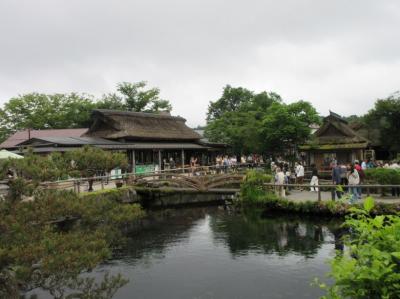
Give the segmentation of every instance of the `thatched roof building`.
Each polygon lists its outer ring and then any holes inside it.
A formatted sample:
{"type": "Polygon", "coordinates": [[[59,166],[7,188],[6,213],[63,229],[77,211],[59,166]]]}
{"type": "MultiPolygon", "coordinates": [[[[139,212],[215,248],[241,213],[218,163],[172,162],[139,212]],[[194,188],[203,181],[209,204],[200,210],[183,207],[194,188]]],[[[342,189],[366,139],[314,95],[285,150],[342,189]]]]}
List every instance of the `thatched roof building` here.
{"type": "Polygon", "coordinates": [[[109,150],[115,150],[127,152],[133,171],[139,172],[144,167],[153,169],[164,167],[162,162],[173,159],[177,165],[183,166],[188,164],[190,157],[196,157],[201,164],[207,164],[211,162],[219,150],[225,150],[226,146],[210,144],[202,140],[202,136],[187,126],[184,118],[163,113],[159,114],[96,109],[92,114],[92,124],[89,129],[78,129],[74,131],[58,130],[50,130],[48,136],[44,133],[39,134],[35,131],[14,143],[15,139],[7,140],[4,144],[12,144],[13,151],[23,153],[26,147],[32,147],[35,152],[44,154],[56,151],[64,152],[87,145],[109,150]]]}
{"type": "Polygon", "coordinates": [[[98,109],[92,112],[93,124],[89,129],[85,136],[105,138],[108,139],[128,141],[135,140],[152,140],[175,141],[199,141],[202,137],[184,123],[187,121],[181,117],[177,117],[164,114],[119,111],[98,109]]]}
{"type": "Polygon", "coordinates": [[[327,166],[334,160],[340,163],[349,163],[355,160],[362,160],[365,156],[365,150],[370,146],[371,142],[366,138],[359,134],[350,127],[347,121],[337,114],[331,111],[329,115],[323,119],[323,125],[315,132],[307,143],[299,147],[299,149],[307,154],[307,159],[309,164],[315,164],[320,167],[327,166]]]}

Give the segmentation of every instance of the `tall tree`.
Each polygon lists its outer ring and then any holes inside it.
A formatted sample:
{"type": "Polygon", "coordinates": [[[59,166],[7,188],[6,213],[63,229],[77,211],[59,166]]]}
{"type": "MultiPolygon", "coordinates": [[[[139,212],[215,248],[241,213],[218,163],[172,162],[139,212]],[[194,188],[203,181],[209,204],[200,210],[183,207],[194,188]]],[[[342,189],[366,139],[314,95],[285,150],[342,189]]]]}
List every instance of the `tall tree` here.
{"type": "Polygon", "coordinates": [[[227,85],[224,89],[223,93],[220,99],[213,103],[210,103],[207,118],[207,126],[204,134],[212,141],[216,141],[228,143],[236,154],[242,153],[261,152],[267,151],[272,152],[277,152],[289,147],[296,143],[304,142],[311,132],[310,128],[310,124],[315,123],[319,123],[319,118],[317,113],[313,107],[307,102],[301,101],[288,105],[282,103],[282,99],[278,94],[271,92],[262,92],[257,94],[242,87],[236,88],[227,85]]]}
{"type": "Polygon", "coordinates": [[[386,148],[391,152],[393,157],[395,157],[396,153],[400,152],[400,92],[397,92],[385,99],[378,99],[375,104],[374,108],[369,111],[365,118],[366,123],[370,129],[379,128],[380,134],[379,140],[382,147],[386,148]]]}
{"type": "Polygon", "coordinates": [[[280,151],[291,148],[295,149],[297,145],[305,142],[311,133],[311,125],[320,122],[320,119],[315,109],[310,103],[303,101],[299,101],[291,104],[275,103],[269,108],[262,121],[262,134],[266,150],[273,152],[280,151]]]}
{"type": "Polygon", "coordinates": [[[229,85],[226,85],[223,90],[223,94],[218,100],[214,102],[210,102],[208,109],[207,117],[207,121],[215,120],[221,117],[224,113],[229,112],[233,112],[239,110],[240,107],[251,100],[254,96],[253,92],[247,89],[240,87],[235,88],[229,85]]]}
{"type": "Polygon", "coordinates": [[[146,88],[147,83],[144,81],[134,83],[124,82],[117,84],[117,93],[113,93],[105,95],[102,100],[98,102],[98,107],[103,108],[124,110],[138,112],[156,112],[165,110],[166,111],[171,111],[172,107],[169,101],[160,98],[160,90],[157,88],[146,88]]]}
{"type": "Polygon", "coordinates": [[[71,93],[69,94],[54,94],[50,95],[37,93],[31,93],[15,97],[9,100],[0,111],[0,126],[2,130],[14,131],[28,128],[37,129],[46,129],[71,128],[84,127],[88,126],[90,114],[95,105],[92,97],[84,94],[71,93]]]}

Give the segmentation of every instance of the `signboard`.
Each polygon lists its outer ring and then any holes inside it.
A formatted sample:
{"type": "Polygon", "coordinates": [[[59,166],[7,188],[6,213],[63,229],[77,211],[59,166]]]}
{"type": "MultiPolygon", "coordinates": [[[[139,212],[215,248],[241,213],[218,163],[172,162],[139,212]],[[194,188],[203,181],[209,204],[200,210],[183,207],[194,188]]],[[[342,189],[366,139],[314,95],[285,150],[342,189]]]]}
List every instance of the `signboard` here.
{"type": "Polygon", "coordinates": [[[138,174],[150,173],[155,171],[155,165],[151,164],[147,165],[136,165],[135,168],[135,173],[138,174]]]}
{"type": "Polygon", "coordinates": [[[111,171],[111,179],[121,179],[122,177],[122,173],[121,169],[117,168],[116,168],[112,170],[111,171]]]}

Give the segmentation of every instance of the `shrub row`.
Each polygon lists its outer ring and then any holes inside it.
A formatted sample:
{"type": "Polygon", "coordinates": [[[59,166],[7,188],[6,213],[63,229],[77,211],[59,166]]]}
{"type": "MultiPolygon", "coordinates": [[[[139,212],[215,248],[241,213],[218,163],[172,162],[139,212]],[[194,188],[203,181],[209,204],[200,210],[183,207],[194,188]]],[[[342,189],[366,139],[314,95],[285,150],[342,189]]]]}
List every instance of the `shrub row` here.
{"type": "Polygon", "coordinates": [[[393,184],[395,185],[400,184],[400,172],[399,170],[391,169],[380,168],[376,168],[374,169],[369,169],[365,170],[365,172],[366,180],[371,183],[378,184],[384,184],[382,185],[390,184],[388,185],[393,184]]]}

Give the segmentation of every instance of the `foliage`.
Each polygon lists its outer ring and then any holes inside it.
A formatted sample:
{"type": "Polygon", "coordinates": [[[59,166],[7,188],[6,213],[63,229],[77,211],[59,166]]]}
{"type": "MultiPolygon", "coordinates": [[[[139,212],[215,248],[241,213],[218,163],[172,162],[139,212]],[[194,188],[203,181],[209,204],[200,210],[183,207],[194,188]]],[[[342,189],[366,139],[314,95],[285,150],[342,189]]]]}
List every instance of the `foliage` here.
{"type": "Polygon", "coordinates": [[[385,148],[389,150],[394,153],[400,152],[400,125],[399,121],[400,117],[400,93],[398,92],[385,99],[378,99],[375,103],[374,109],[371,109],[365,117],[370,129],[379,128],[380,134],[380,144],[385,148]]]}
{"type": "Polygon", "coordinates": [[[273,179],[273,176],[254,170],[249,170],[246,175],[241,185],[240,195],[243,201],[250,202],[254,203],[260,201],[264,196],[265,198],[266,193],[265,189],[263,185],[265,183],[271,183],[273,179]]]}
{"type": "Polygon", "coordinates": [[[207,118],[207,124],[204,135],[212,141],[227,143],[231,145],[234,152],[239,154],[244,153],[264,152],[268,151],[272,153],[292,146],[292,144],[303,142],[308,138],[311,132],[310,125],[314,123],[319,123],[320,120],[315,109],[307,102],[301,101],[287,105],[283,103],[279,95],[275,93],[262,92],[257,94],[241,87],[235,88],[228,85],[224,88],[223,94],[220,99],[210,104],[208,109],[207,118]]]}
{"type": "Polygon", "coordinates": [[[8,131],[14,131],[31,128],[32,129],[52,129],[88,127],[91,110],[96,106],[92,96],[74,93],[66,94],[53,94],[29,93],[12,98],[4,104],[3,109],[0,109],[0,129],[8,131]]]}
{"type": "Polygon", "coordinates": [[[311,133],[310,125],[313,124],[319,123],[320,119],[314,107],[309,102],[299,101],[291,104],[274,103],[268,110],[268,112],[263,119],[262,128],[262,135],[268,151],[282,151],[286,149],[291,148],[296,145],[303,143],[307,140],[311,133]]]}
{"type": "Polygon", "coordinates": [[[399,170],[391,169],[379,168],[375,168],[373,169],[368,169],[364,171],[367,180],[378,184],[387,185],[394,184],[392,185],[400,184],[400,172],[399,170]]]}
{"type": "MultiPolygon", "coordinates": [[[[241,185],[240,197],[236,204],[244,208],[251,207],[255,207],[263,209],[265,211],[278,211],[305,214],[311,214],[335,216],[343,216],[352,212],[351,207],[360,207],[360,204],[350,204],[349,201],[350,196],[343,196],[341,200],[329,201],[293,201],[283,198],[279,198],[275,193],[273,187],[262,186],[264,185],[262,184],[271,182],[271,176],[261,173],[253,171],[249,172],[241,185]]],[[[400,210],[400,204],[376,203],[371,211],[372,214],[378,215],[397,214],[400,210]]]]}
{"type": "Polygon", "coordinates": [[[23,159],[10,159],[0,162],[1,173],[6,173],[10,168],[16,176],[24,179],[30,181],[38,182],[45,181],[55,180],[61,177],[66,173],[66,166],[59,153],[54,153],[48,156],[43,156],[34,154],[32,150],[28,149],[25,153],[23,159]]]}
{"type": "Polygon", "coordinates": [[[346,220],[345,225],[352,233],[345,238],[346,248],[344,252],[337,255],[331,262],[331,271],[330,275],[335,280],[333,286],[320,285],[326,289],[328,298],[398,298],[400,295],[400,232],[400,218],[396,215],[391,215],[371,216],[370,213],[374,207],[373,198],[369,198],[365,201],[363,209],[352,208],[352,213],[346,220]]]}
{"type": "Polygon", "coordinates": [[[70,151],[65,154],[65,162],[69,167],[69,171],[71,175],[79,174],[79,176],[84,177],[90,177],[98,173],[104,173],[109,171],[115,168],[125,169],[128,167],[128,163],[126,155],[124,153],[107,151],[98,148],[87,146],[71,151],[70,151]]]}
{"type": "Polygon", "coordinates": [[[157,112],[162,110],[171,111],[172,107],[169,101],[159,98],[160,90],[157,88],[146,89],[146,82],[144,81],[134,83],[124,82],[117,84],[117,89],[118,93],[113,93],[103,96],[103,99],[98,104],[98,108],[114,109],[119,110],[124,110],[138,112],[157,112]]]}
{"type": "MultiPolygon", "coordinates": [[[[107,277],[103,284],[97,285],[92,281],[79,278],[82,273],[90,270],[110,256],[112,247],[118,244],[121,239],[121,229],[133,221],[143,216],[142,210],[136,205],[124,205],[112,200],[105,199],[84,199],[70,192],[36,191],[35,200],[27,202],[14,202],[6,201],[0,202],[0,290],[5,290],[6,294],[19,289],[24,290],[40,287],[50,292],[54,298],[68,298],[67,293],[72,286],[80,292],[96,292],[108,285],[112,289],[124,282],[120,277],[112,278],[107,277]],[[57,223],[64,224],[58,228],[57,223]],[[3,284],[8,284],[6,289],[3,284]]],[[[1,297],[8,297],[0,291],[1,297]]]]}
{"type": "Polygon", "coordinates": [[[30,93],[11,98],[0,111],[0,141],[4,140],[11,134],[17,131],[27,129],[53,129],[76,128],[88,128],[91,122],[90,117],[92,110],[97,108],[143,112],[156,112],[164,110],[169,111],[173,110],[168,100],[159,99],[160,90],[157,88],[152,88],[146,89],[146,82],[143,81],[135,83],[122,82],[117,85],[117,93],[108,94],[103,96],[101,100],[96,100],[94,96],[86,94],[70,93],[63,94],[59,93],[54,94],[30,93]]]}

